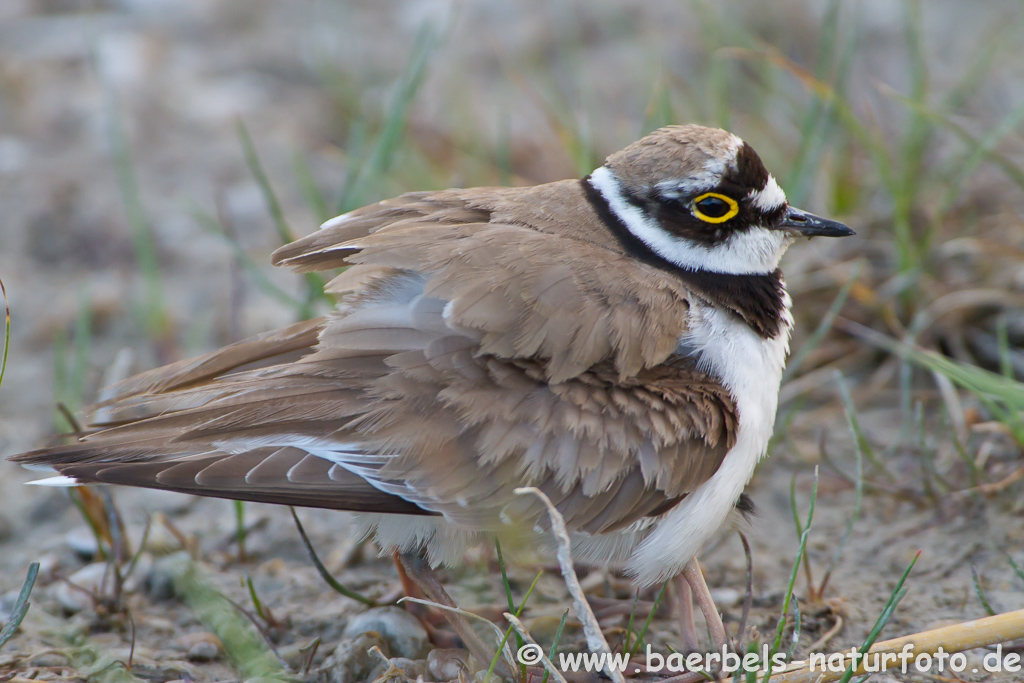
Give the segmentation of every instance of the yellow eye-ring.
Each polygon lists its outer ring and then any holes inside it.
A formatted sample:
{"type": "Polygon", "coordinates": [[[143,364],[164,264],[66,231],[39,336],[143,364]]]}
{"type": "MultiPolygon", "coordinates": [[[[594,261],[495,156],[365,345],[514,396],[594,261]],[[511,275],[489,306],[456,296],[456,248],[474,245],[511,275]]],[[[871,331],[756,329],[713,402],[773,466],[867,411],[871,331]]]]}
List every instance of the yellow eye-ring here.
{"type": "Polygon", "coordinates": [[[708,192],[696,198],[691,205],[691,211],[698,218],[706,222],[716,224],[725,222],[736,216],[739,211],[739,206],[736,200],[720,193],[708,192]]]}

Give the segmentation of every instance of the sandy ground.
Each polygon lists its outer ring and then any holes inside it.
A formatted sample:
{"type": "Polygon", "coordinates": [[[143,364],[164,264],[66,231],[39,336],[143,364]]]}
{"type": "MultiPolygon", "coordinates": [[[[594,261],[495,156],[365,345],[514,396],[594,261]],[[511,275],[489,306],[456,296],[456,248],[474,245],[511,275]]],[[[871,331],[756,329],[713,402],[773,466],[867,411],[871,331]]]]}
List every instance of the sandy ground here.
{"type": "MultiPolygon", "coordinates": [[[[246,165],[233,127],[240,116],[252,134],[293,230],[302,235],[319,222],[303,197],[292,166],[296,151],[307,153],[316,182],[334,197],[343,180],[354,118],[383,110],[425,23],[443,32],[409,120],[421,148],[434,152],[433,184],[498,181],[495,171],[464,171],[466,156],[494,157],[505,139],[516,182],[531,183],[576,175],[578,164],[562,145],[542,102],[549,93],[562,93],[579,129],[587,131],[601,156],[638,136],[659,73],[686,81],[712,66],[694,13],[710,11],[703,3],[389,2],[363,3],[179,0],[102,1],[3,0],[0,13],[0,271],[12,304],[12,349],[0,397],[0,456],[31,449],[54,431],[55,337],[71,334],[83,308],[92,313],[81,398],[90,400],[120,350],[132,349],[136,371],[288,322],[295,314],[239,275],[230,246],[195,220],[200,211],[230,222],[247,254],[261,265],[279,241],[260,192],[246,165]],[[143,288],[110,149],[118,125],[129,140],[141,204],[157,242],[160,281],[171,327],[158,343],[140,322],[143,288]]],[[[993,496],[906,497],[871,487],[822,601],[810,602],[803,576],[796,584],[804,619],[801,651],[843,619],[829,648],[860,644],[907,564],[922,549],[907,595],[883,634],[892,636],[985,615],[972,583],[972,566],[997,612],[1022,607],[1024,581],[1013,573],[1005,554],[1024,564],[1024,518],[1019,484],[993,496]]],[[[208,580],[240,603],[249,604],[238,578],[248,574],[282,625],[275,636],[285,654],[319,636],[323,640],[317,664],[340,643],[345,622],[361,606],[329,591],[314,573],[286,510],[248,506],[248,560],[237,562],[231,503],[125,489],[113,491],[132,539],[139,541],[147,514],[162,513],[197,543],[208,580]]],[[[123,621],[100,619],[91,604],[70,617],[61,606],[62,580],[87,564],[88,531],[64,492],[22,486],[33,474],[0,463],[0,620],[4,619],[31,560],[44,563],[23,631],[0,652],[0,670],[38,678],[91,676],[59,654],[72,630],[112,657],[125,658],[130,637],[123,621]]],[[[816,581],[820,581],[854,506],[853,485],[822,462],[822,452],[851,477],[856,467],[848,429],[832,383],[823,382],[782,410],[791,421],[749,489],[760,511],[747,534],[753,547],[755,607],[749,623],[763,634],[772,631],[798,543],[788,495],[793,476],[802,515],[808,505],[814,466],[821,463],[817,509],[807,551],[816,581]]],[[[224,659],[187,661],[188,634],[205,631],[192,610],[153,587],[152,551],[126,599],[136,622],[136,675],[155,680],[236,678],[224,659]]],[[[851,380],[863,428],[890,470],[885,474],[865,464],[866,479],[922,491],[922,449],[962,488],[969,486],[947,437],[936,393],[923,390],[928,425],[924,448],[887,450],[902,426],[897,394],[866,370],[851,380]]],[[[932,55],[931,78],[939,84],[960,78],[965,59],[995,25],[1019,20],[1018,4],[933,2],[921,14],[932,55]]],[[[398,588],[393,564],[352,543],[345,514],[302,512],[313,541],[340,579],[375,597],[398,588]]],[[[724,11],[799,64],[812,65],[824,3],[786,1],[761,17],[764,5],[732,3],[724,11]]],[[[869,92],[879,81],[905,91],[908,75],[895,66],[904,39],[894,3],[866,3],[850,88],[869,92]]],[[[786,159],[798,135],[786,104],[757,117],[740,107],[729,123],[771,162],[786,159]]],[[[1023,61],[1002,58],[966,109],[971,127],[985,129],[1020,98],[1023,61]]],[[[745,582],[743,552],[734,534],[705,554],[708,577],[734,627],[745,582]]],[[[501,583],[486,552],[449,574],[456,600],[467,608],[502,604],[501,583]]],[[[786,259],[798,306],[816,296],[811,274],[857,247],[816,244],[796,248],[786,259]]],[[[973,455],[987,443],[990,480],[997,481],[1020,466],[1020,453],[1008,437],[979,423],[967,445],[973,455]]],[[[568,604],[558,576],[549,572],[541,583],[532,623],[543,632],[568,604]]],[[[879,214],[849,219],[877,253],[886,243],[869,225],[885,218],[879,214]]],[[[263,270],[287,291],[299,292],[298,277],[263,270]]],[[[659,618],[656,641],[672,644],[676,626],[659,618]]],[[[529,567],[512,571],[520,596],[534,573],[529,567]]],[[[702,117],[701,93],[689,94],[685,114],[702,117]]],[[[411,170],[400,167],[392,191],[410,189],[411,170]]],[[[797,345],[817,322],[801,318],[797,345]]],[[[1020,198],[999,199],[1020,216],[1020,198]]],[[[824,209],[823,200],[811,196],[807,209],[824,209]]],[[[984,680],[1020,680],[998,673],[984,680]]]]}

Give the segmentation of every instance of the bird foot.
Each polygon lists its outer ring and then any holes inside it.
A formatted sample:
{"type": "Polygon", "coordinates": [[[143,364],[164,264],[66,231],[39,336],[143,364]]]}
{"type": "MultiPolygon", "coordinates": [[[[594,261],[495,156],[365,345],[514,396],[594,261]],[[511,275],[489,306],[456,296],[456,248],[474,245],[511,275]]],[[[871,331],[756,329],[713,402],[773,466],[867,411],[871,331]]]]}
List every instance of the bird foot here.
{"type": "Polygon", "coordinates": [[[713,600],[698,561],[694,557],[684,568],[679,580],[679,611],[683,634],[683,646],[690,651],[698,650],[698,641],[693,625],[692,601],[696,602],[703,615],[716,651],[731,649],[731,642],[719,612],[713,600]]]}

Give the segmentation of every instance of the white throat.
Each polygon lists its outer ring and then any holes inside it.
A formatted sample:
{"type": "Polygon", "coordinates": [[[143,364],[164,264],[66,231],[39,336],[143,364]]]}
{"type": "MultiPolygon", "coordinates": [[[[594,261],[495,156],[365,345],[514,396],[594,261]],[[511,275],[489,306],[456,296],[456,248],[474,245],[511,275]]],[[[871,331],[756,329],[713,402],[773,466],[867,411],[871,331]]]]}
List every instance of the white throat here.
{"type": "Polygon", "coordinates": [[[783,232],[754,226],[743,232],[732,235],[725,243],[707,246],[669,233],[657,222],[625,198],[620,182],[607,166],[601,166],[591,174],[589,181],[601,194],[611,209],[631,233],[660,257],[682,268],[728,274],[764,274],[774,271],[792,238],[783,232]]]}

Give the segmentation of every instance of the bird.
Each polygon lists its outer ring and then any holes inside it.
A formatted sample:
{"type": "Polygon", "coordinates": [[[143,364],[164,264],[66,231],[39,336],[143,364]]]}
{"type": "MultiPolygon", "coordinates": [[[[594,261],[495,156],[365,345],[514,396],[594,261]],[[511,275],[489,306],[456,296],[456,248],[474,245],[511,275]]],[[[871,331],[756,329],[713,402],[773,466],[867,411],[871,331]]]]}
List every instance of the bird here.
{"type": "Polygon", "coordinates": [[[272,263],[302,272],[332,271],[324,290],[338,301],[332,312],[125,379],[111,388],[86,427],[69,441],[12,457],[16,462],[53,469],[48,485],[120,484],[248,501],[352,511],[363,533],[400,556],[421,585],[433,566],[458,564],[469,546],[512,534],[532,548],[553,547],[546,511],[538,498],[514,495],[518,487],[536,487],[550,499],[569,529],[575,561],[619,566],[641,587],[685,575],[718,641],[724,632],[696,562],[697,553],[733,514],[773,432],[780,385],[794,321],[779,259],[801,237],[854,235],[849,226],[794,208],[752,147],[731,132],[695,125],[675,125],[658,129],[610,156],[588,176],[525,187],[480,187],[404,194],[330,219],[320,229],[274,251],[272,263]]]}

